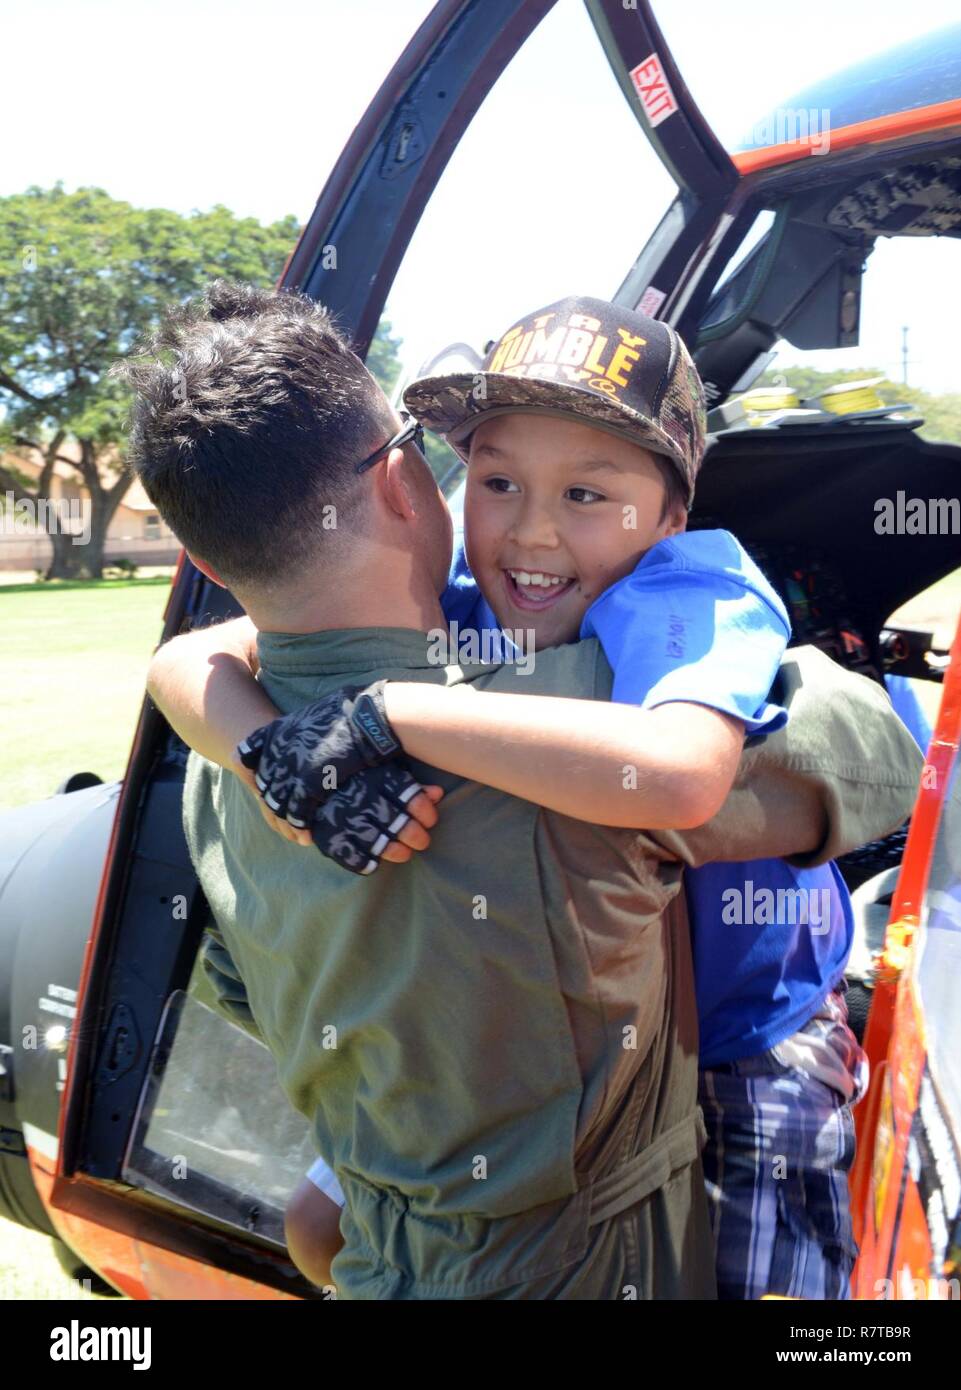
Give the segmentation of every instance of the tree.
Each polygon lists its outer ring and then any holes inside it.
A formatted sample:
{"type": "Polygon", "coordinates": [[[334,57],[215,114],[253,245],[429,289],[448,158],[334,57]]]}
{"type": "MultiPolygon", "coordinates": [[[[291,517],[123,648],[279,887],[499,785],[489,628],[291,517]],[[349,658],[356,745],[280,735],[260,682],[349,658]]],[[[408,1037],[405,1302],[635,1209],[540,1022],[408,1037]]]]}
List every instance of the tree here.
{"type": "Polygon", "coordinates": [[[138,209],[93,187],[66,193],[59,182],[49,191],[35,186],[0,202],[0,449],[42,464],[35,486],[15,463],[0,467],[0,490],[12,492],[15,501],[48,498],[56,462],[65,463],[75,470],[87,490],[91,506],[89,545],[75,547],[68,536],[52,534],[53,556],[47,577],[100,576],[106,530],[132,479],[123,459],[123,431],[129,402],[120,383],[106,375],[110,366],[156,325],[165,306],[182,301],[219,276],[268,287],[276,283],[301,229],[292,215],[265,227],[252,218],[238,218],[223,205],[185,216],[166,209],[138,209]],[[66,440],[76,440],[79,460],[62,453],[66,440]]]}
{"type": "Polygon", "coordinates": [[[387,396],[391,395],[401,372],[402,366],[400,355],[403,340],[394,336],[391,321],[382,316],[370,345],[366,359],[366,366],[387,396]]]}

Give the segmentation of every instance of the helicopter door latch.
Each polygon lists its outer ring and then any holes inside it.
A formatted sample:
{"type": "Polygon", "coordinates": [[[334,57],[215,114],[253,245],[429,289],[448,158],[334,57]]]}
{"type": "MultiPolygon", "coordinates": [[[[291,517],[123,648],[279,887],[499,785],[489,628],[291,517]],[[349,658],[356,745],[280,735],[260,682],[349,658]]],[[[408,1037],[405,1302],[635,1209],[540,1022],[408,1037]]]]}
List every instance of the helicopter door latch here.
{"type": "Polygon", "coordinates": [[[412,108],[406,108],[400,112],[389,135],[380,173],[383,178],[392,179],[403,173],[421,158],[427,148],[427,144],[422,124],[419,117],[412,108]]]}
{"type": "Polygon", "coordinates": [[[98,1081],[103,1082],[114,1081],[127,1072],[139,1056],[141,1049],[140,1038],[133,1013],[127,1005],[119,1003],[114,1006],[108,1031],[102,1047],[98,1081]]]}

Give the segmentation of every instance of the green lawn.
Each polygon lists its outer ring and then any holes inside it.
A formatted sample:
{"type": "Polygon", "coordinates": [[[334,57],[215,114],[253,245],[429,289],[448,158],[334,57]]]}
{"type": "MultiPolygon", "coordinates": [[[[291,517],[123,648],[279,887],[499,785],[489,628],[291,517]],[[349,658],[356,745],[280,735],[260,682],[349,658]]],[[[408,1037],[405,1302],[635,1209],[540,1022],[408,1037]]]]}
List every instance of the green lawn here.
{"type": "MultiPolygon", "coordinates": [[[[10,585],[0,586],[0,726],[4,733],[0,770],[0,806],[7,807],[49,796],[68,773],[92,769],[106,780],[122,776],[142,698],[147,664],[159,638],[170,579],[106,581],[100,584],[10,585]]],[[[49,1238],[0,1219],[0,1296],[4,1299],[87,1299],[97,1297],[72,1281],[55,1260],[49,1238]]]]}
{"type": "Polygon", "coordinates": [[[90,770],[109,780],[122,776],[142,698],[147,665],[161,634],[161,619],[171,581],[165,578],[88,584],[32,584],[0,587],[0,726],[4,734],[0,766],[0,808],[46,798],[69,773],[90,770]]]}

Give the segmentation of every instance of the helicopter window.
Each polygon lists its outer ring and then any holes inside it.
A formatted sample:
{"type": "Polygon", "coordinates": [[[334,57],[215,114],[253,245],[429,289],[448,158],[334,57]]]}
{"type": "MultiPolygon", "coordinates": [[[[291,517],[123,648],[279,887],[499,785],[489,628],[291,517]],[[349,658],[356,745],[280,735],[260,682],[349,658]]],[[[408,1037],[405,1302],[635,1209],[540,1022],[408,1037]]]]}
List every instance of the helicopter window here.
{"type": "MultiPolygon", "coordinates": [[[[801,351],[782,338],[770,373],[757,384],[766,385],[780,372],[803,398],[838,382],[843,372],[849,380],[867,379],[885,404],[910,403],[925,419],[920,431],[925,438],[961,443],[961,414],[953,328],[955,312],[961,305],[957,289],[961,250],[955,237],[907,236],[878,237],[865,265],[861,294],[859,339],[858,346],[820,351],[801,351]]],[[[861,408],[871,403],[865,398],[861,408]]]]}
{"type": "MultiPolygon", "coordinates": [[[[480,366],[482,358],[477,351],[462,343],[455,343],[432,353],[418,363],[405,348],[404,342],[396,333],[389,314],[382,314],[366,357],[366,364],[396,409],[403,409],[402,395],[407,385],[418,377],[462,371],[471,371],[480,366]]],[[[444,495],[448,497],[458,485],[463,471],[463,461],[445,441],[437,435],[429,432],[424,435],[424,448],[428,463],[444,495]]]]}
{"type": "Polygon", "coordinates": [[[734,254],[720,275],[715,292],[723,288],[741,267],[755,247],[769,232],[774,223],[776,213],[771,209],[761,209],[757,214],[750,228],[738,246],[734,254]]]}
{"type": "Polygon", "coordinates": [[[277,1079],[275,1064],[267,1048],[243,1026],[243,1007],[230,1016],[231,1004],[219,1005],[200,957],[195,964],[187,990],[172,993],[164,1012],[123,1168],[124,1180],[196,1213],[282,1246],[284,1209],[291,1194],[317,1156],[306,1120],[289,1105],[277,1079]]]}
{"type": "Polygon", "coordinates": [[[519,315],[572,294],[612,296],[676,192],[676,187],[642,130],[616,80],[583,4],[559,0],[506,68],[462,137],[426,208],[405,255],[388,298],[386,314],[403,343],[402,356],[409,379],[445,344],[464,342],[479,353],[519,315]]]}

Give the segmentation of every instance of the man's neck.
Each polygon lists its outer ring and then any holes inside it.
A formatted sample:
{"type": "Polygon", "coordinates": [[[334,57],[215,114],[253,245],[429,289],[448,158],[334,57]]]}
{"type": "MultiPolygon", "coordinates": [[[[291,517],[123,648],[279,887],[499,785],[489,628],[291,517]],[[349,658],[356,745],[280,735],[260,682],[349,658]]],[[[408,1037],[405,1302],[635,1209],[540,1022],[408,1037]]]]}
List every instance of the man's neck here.
{"type": "Polygon", "coordinates": [[[263,632],[305,633],[360,628],[381,627],[404,628],[427,632],[448,627],[439,600],[424,576],[379,575],[370,570],[339,576],[334,582],[328,574],[311,584],[274,596],[238,596],[256,627],[263,632]]]}

